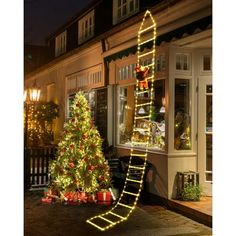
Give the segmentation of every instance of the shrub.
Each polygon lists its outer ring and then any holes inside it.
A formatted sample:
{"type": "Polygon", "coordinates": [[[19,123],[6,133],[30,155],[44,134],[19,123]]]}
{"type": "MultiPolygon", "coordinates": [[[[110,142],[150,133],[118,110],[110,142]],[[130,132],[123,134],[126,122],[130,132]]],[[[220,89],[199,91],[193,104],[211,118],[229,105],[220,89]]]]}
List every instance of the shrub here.
{"type": "Polygon", "coordinates": [[[201,196],[202,196],[202,187],[199,185],[186,184],[182,192],[181,193],[181,200],[188,201],[199,201],[201,196]]]}

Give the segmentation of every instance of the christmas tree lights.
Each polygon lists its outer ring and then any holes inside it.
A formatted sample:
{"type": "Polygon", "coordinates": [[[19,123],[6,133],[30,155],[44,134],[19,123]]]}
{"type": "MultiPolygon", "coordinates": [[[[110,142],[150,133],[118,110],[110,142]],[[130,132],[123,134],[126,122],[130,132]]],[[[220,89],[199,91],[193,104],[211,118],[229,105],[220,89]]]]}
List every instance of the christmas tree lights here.
{"type": "Polygon", "coordinates": [[[78,92],[75,97],[72,107],[72,116],[64,125],[64,129],[63,136],[58,146],[57,158],[50,163],[50,167],[51,182],[50,187],[53,192],[63,200],[67,200],[68,193],[76,194],[78,192],[82,192],[88,194],[95,194],[98,190],[107,189],[110,185],[110,178],[109,167],[103,155],[101,146],[102,144],[102,140],[98,131],[91,120],[91,112],[87,101],[82,92],[78,92]]]}

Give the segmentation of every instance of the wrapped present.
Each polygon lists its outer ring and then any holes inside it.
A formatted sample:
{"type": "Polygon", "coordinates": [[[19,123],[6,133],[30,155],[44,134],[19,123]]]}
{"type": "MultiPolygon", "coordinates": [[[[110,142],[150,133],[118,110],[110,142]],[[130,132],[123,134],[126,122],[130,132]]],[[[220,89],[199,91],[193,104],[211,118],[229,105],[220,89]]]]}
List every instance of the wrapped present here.
{"type": "Polygon", "coordinates": [[[88,201],[90,203],[96,203],[97,202],[96,195],[94,194],[88,194],[87,202],[88,201]]]}
{"type": "Polygon", "coordinates": [[[46,198],[42,198],[41,201],[41,202],[46,203],[50,203],[50,205],[53,201],[54,200],[50,197],[44,197],[46,198]]]}
{"type": "Polygon", "coordinates": [[[98,204],[107,204],[107,205],[111,204],[111,200],[112,200],[111,196],[111,192],[106,190],[104,191],[99,191],[97,194],[97,198],[98,204]]]}
{"type": "Polygon", "coordinates": [[[74,200],[74,196],[73,192],[66,192],[65,194],[64,192],[64,197],[65,201],[73,202],[72,201],[74,200]]]}
{"type": "Polygon", "coordinates": [[[78,201],[82,202],[87,203],[88,196],[87,195],[85,192],[82,192],[78,191],[77,194],[78,201]]]}
{"type": "Polygon", "coordinates": [[[45,197],[54,198],[56,199],[59,198],[57,194],[57,192],[53,191],[51,188],[47,189],[49,188],[45,188],[44,191],[44,193],[45,197]]]}

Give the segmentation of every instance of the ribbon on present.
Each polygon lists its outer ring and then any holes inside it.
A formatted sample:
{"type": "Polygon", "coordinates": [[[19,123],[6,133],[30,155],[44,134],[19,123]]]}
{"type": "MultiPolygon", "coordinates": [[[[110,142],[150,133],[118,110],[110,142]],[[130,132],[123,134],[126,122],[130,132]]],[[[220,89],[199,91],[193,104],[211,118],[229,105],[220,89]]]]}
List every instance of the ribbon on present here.
{"type": "Polygon", "coordinates": [[[40,200],[44,203],[52,203],[52,198],[46,197],[47,198],[43,198],[40,200]]]}
{"type": "Polygon", "coordinates": [[[111,200],[111,193],[109,191],[105,190],[106,191],[101,191],[97,193],[97,197],[98,201],[101,201],[106,202],[106,201],[110,202],[111,200]]]}
{"type": "Polygon", "coordinates": [[[78,200],[81,202],[87,203],[88,196],[87,195],[85,192],[79,192],[78,190],[77,194],[78,200]]]}
{"type": "Polygon", "coordinates": [[[96,198],[95,194],[89,194],[87,200],[87,201],[91,203],[95,203],[97,201],[96,198]]]}
{"type": "Polygon", "coordinates": [[[56,194],[56,192],[51,189],[45,189],[44,194],[46,197],[47,198],[51,198],[58,199],[59,198],[56,194]]]}

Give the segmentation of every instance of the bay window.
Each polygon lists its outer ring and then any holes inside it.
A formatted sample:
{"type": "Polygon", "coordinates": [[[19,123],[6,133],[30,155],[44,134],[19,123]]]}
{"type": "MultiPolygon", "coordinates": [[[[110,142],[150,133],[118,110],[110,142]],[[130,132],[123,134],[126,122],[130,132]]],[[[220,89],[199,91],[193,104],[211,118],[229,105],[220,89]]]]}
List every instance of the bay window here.
{"type": "MultiPolygon", "coordinates": [[[[158,150],[165,150],[165,80],[154,80],[154,100],[153,105],[150,109],[152,109],[152,115],[151,120],[143,119],[139,121],[138,126],[133,136],[134,141],[139,140],[139,142],[146,141],[148,137],[144,130],[149,127],[151,128],[151,140],[149,145],[149,149],[158,150]]],[[[117,138],[118,144],[122,145],[131,146],[131,141],[133,129],[134,110],[135,104],[135,85],[128,85],[126,86],[118,87],[118,127],[117,138]]],[[[149,107],[139,107],[138,113],[142,114],[149,113],[149,107]]],[[[142,94],[142,100],[148,99],[149,93],[142,94]]],[[[144,146],[140,145],[136,147],[142,148],[144,146]]]]}

